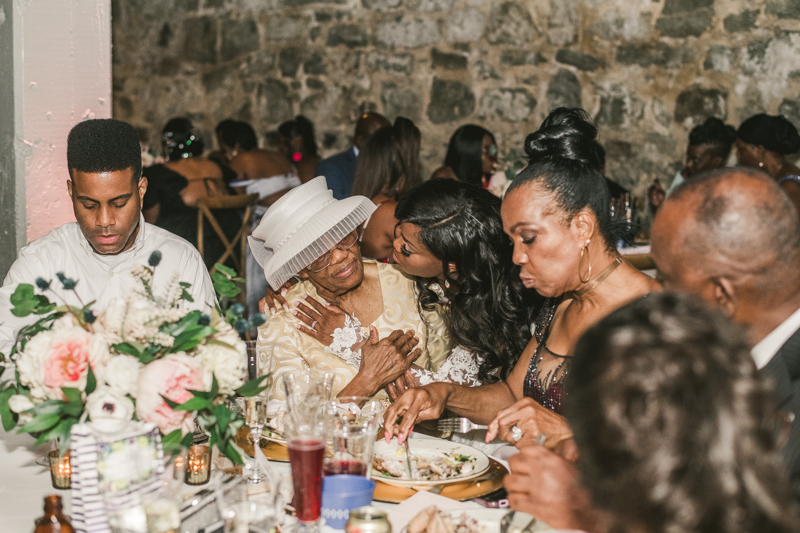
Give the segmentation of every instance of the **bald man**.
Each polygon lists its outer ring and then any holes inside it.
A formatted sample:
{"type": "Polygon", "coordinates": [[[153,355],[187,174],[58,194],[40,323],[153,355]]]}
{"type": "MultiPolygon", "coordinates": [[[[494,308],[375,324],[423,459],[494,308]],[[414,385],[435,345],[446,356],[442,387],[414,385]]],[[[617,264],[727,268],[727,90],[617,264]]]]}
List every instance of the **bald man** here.
{"type": "MultiPolygon", "coordinates": [[[[768,175],[755,170],[736,168],[718,170],[698,177],[682,185],[664,202],[655,219],[651,231],[651,254],[657,268],[657,277],[665,289],[691,293],[719,308],[745,329],[751,339],[753,358],[759,370],[773,382],[780,410],[787,413],[785,424],[793,417],[800,416],[800,219],[791,201],[768,175]]],[[[785,455],[795,497],[800,500],[800,420],[791,425],[785,455]]]]}
{"type": "Polygon", "coordinates": [[[369,137],[376,131],[382,127],[391,125],[389,121],[380,114],[370,112],[362,114],[357,122],[354,134],[354,143],[352,147],[345,151],[321,161],[316,170],[315,176],[325,176],[329,187],[333,192],[334,197],[340,200],[348,197],[352,187],[356,165],[356,159],[360,149],[369,137]]]}

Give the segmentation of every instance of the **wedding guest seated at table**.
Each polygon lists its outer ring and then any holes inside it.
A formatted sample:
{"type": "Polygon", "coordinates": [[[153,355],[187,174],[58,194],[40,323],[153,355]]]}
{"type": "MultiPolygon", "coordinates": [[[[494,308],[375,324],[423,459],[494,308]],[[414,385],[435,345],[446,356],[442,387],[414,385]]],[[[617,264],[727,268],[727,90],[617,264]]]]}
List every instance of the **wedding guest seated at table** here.
{"type": "MultiPolygon", "coordinates": [[[[143,176],[147,178],[148,184],[142,207],[145,221],[167,230],[197,246],[198,226],[197,203],[201,198],[223,196],[234,193],[226,185],[235,177],[235,173],[227,166],[202,157],[204,146],[202,140],[187,118],[174,118],[167,122],[162,132],[162,146],[167,162],[143,168],[143,176]]],[[[205,220],[205,264],[210,270],[225,251],[225,247],[207,220],[205,220]]],[[[241,215],[233,210],[222,210],[215,213],[216,220],[229,239],[233,238],[241,225],[241,215]]]]}
{"type": "Polygon", "coordinates": [[[232,119],[225,119],[217,124],[214,131],[217,144],[217,149],[210,152],[206,156],[209,160],[216,161],[225,165],[229,165],[231,157],[231,149],[225,145],[224,139],[231,139],[236,135],[236,131],[239,126],[239,122],[232,119]]]}
{"type": "Polygon", "coordinates": [[[357,157],[364,144],[371,135],[380,128],[392,125],[383,115],[372,112],[361,114],[356,124],[352,146],[343,152],[322,160],[316,169],[315,175],[325,177],[329,187],[333,192],[335,198],[339,200],[346,198],[350,195],[355,174],[357,157]]]}
{"type": "Polygon", "coordinates": [[[176,272],[192,286],[187,290],[194,300],[193,308],[206,309],[216,304],[216,299],[209,275],[197,250],[185,240],[165,230],[147,223],[141,213],[141,205],[147,189],[147,179],[141,176],[141,155],[137,131],[129,124],[111,119],[81,121],[70,131],[67,143],[67,158],[69,173],[67,184],[77,222],[65,224],[22,248],[8,273],[0,290],[0,353],[9,353],[21,328],[31,322],[29,317],[18,318],[12,315],[10,298],[19,283],[34,284],[38,278],[51,282],[49,299],[83,308],[84,303],[95,301],[94,309],[102,310],[111,302],[140,285],[129,273],[133,267],[147,264],[152,252],[161,252],[161,261],[154,276],[154,291],[161,291],[176,272]],[[77,282],[75,290],[62,290],[61,284],[56,278],[59,273],[77,282]]]}
{"type": "Polygon", "coordinates": [[[282,123],[278,129],[278,151],[296,168],[298,176],[302,183],[306,183],[317,175],[315,171],[320,161],[313,123],[303,116],[299,115],[292,120],[282,123]]]}
{"type": "Polygon", "coordinates": [[[542,447],[529,447],[509,460],[513,473],[505,481],[512,508],[531,513],[552,525],[592,531],[681,532],[797,532],[800,520],[780,457],[783,424],[768,385],[757,375],[744,334],[721,315],[688,296],[652,294],[617,311],[586,332],[576,345],[570,378],[572,393],[566,412],[581,456],[575,467],[542,447]],[[553,490],[553,481],[560,475],[572,479],[570,498],[563,498],[564,490],[553,490]]]}
{"type": "Polygon", "coordinates": [[[610,218],[608,189],[599,168],[593,141],[597,132],[584,110],[558,108],[546,119],[539,130],[526,138],[526,150],[532,162],[515,179],[503,201],[501,211],[504,230],[513,240],[513,262],[521,267],[520,277],[524,286],[547,298],[535,322],[534,336],[505,380],[480,387],[465,387],[450,383],[436,383],[406,391],[387,412],[385,419],[388,438],[395,432],[404,440],[415,421],[439,418],[446,408],[477,423],[491,424],[487,439],[492,439],[498,432],[505,440],[524,446],[545,439],[547,446],[554,447],[572,436],[562,414],[566,393],[565,384],[574,343],[583,331],[615,309],[653,290],[656,282],[621,260],[614,247],[619,226],[610,218]],[[398,426],[395,421],[401,414],[404,421],[398,426]]]}
{"type": "Polygon", "coordinates": [[[796,208],[800,211],[800,168],[786,160],[786,156],[800,150],[800,136],[793,124],[781,115],[773,116],[762,114],[752,116],[742,123],[737,131],[736,152],[739,164],[746,167],[757,168],[765,172],[775,180],[789,197],[796,208]]]}
{"type": "Polygon", "coordinates": [[[691,130],[686,151],[686,158],[684,167],[676,173],[666,193],[658,180],[648,189],[648,195],[652,209],[657,210],[666,198],[680,185],[694,176],[725,166],[736,138],[736,131],[734,127],[726,124],[721,120],[715,117],[710,117],[702,124],[697,126],[691,130]]]}
{"type": "MultiPolygon", "coordinates": [[[[740,168],[720,170],[701,176],[681,186],[665,202],[654,221],[651,236],[651,256],[657,268],[657,276],[666,290],[688,291],[720,309],[748,332],[754,360],[760,372],[772,381],[779,407],[797,419],[800,415],[800,278],[800,219],[790,200],[773,180],[759,171],[740,168]]],[[[795,422],[784,450],[794,497],[800,500],[800,423],[795,422]]]]}
{"type": "Polygon", "coordinates": [[[433,171],[432,178],[443,178],[456,179],[471,185],[479,186],[485,189],[489,189],[492,176],[497,171],[498,163],[498,149],[494,135],[483,127],[471,124],[460,126],[451,136],[445,158],[444,165],[433,171]]]}
{"type": "Polygon", "coordinates": [[[391,254],[394,237],[394,229],[397,223],[394,213],[398,201],[409,191],[420,183],[420,131],[411,120],[398,116],[393,125],[378,129],[364,145],[358,157],[352,193],[370,198],[379,208],[365,221],[359,239],[364,256],[378,260],[387,260],[391,254]]]}
{"type": "MultiPolygon", "coordinates": [[[[299,311],[278,310],[258,331],[258,356],[265,372],[272,372],[276,384],[284,373],[307,368],[334,374],[333,392],[341,395],[384,396],[383,388],[403,375],[414,361],[424,369],[437,370],[451,350],[439,310],[419,310],[416,304],[415,283],[392,265],[363,261],[357,239],[357,228],[376,208],[368,198],[356,196],[337,202],[322,176],[290,191],[273,206],[250,237],[250,245],[271,287],[278,288],[294,275],[303,280],[291,288],[286,297],[291,302],[316,299],[338,306],[347,315],[344,326],[335,332],[332,342],[328,347],[297,329],[303,323],[296,315],[299,311]]],[[[271,397],[283,398],[281,387],[273,387],[271,397]]]]}

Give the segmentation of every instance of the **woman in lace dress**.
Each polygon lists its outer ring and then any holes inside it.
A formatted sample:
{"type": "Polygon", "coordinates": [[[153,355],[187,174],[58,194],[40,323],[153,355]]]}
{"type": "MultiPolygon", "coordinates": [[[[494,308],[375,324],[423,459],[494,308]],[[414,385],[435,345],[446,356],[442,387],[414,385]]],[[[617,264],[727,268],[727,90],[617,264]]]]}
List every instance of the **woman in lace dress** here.
{"type": "Polygon", "coordinates": [[[547,298],[535,323],[534,336],[505,380],[477,387],[465,387],[450,383],[435,383],[406,391],[387,412],[385,421],[388,437],[394,433],[404,440],[415,421],[439,418],[445,408],[481,424],[491,424],[487,439],[499,434],[503,439],[521,446],[542,442],[551,448],[571,449],[571,432],[561,412],[566,395],[564,380],[568,373],[570,356],[575,342],[586,329],[620,306],[649,292],[657,286],[655,281],[621,260],[614,246],[618,236],[609,212],[610,199],[607,186],[600,171],[595,139],[597,131],[584,111],[559,108],[549,116],[538,131],[528,136],[525,146],[531,163],[517,176],[502,202],[501,212],[504,229],[513,242],[513,262],[521,267],[519,275],[524,286],[547,298]],[[396,421],[401,414],[404,419],[399,426],[396,421]]]}

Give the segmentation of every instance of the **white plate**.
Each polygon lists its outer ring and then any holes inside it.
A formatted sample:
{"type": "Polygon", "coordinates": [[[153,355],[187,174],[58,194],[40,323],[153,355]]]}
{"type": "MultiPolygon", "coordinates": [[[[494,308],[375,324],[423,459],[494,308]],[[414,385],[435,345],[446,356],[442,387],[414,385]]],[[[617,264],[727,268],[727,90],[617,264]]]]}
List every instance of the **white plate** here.
{"type": "MultiPolygon", "coordinates": [[[[478,522],[479,533],[499,533],[500,529],[500,522],[510,509],[471,508],[467,509],[446,511],[442,512],[451,516],[454,520],[458,520],[461,515],[465,514],[478,522]]],[[[507,533],[520,533],[528,524],[533,517],[525,513],[520,512],[516,512],[507,533]]],[[[538,521],[531,530],[534,532],[545,531],[552,531],[551,527],[543,522],[538,521]]],[[[407,533],[407,527],[405,527],[401,533],[407,533]]]]}
{"type": "Polygon", "coordinates": [[[262,438],[269,441],[284,445],[288,445],[286,439],[280,434],[274,432],[273,428],[265,427],[262,433],[262,438]]]}
{"type": "MultiPolygon", "coordinates": [[[[429,487],[462,481],[477,477],[487,471],[490,465],[489,458],[483,453],[476,449],[469,446],[439,439],[412,439],[408,440],[410,450],[412,455],[435,456],[453,452],[474,457],[476,461],[473,471],[468,474],[456,476],[442,480],[429,481],[395,478],[384,475],[373,468],[372,473],[372,478],[391,485],[415,487],[429,487]]],[[[404,446],[400,445],[394,440],[388,444],[383,440],[375,443],[374,457],[379,457],[385,455],[394,456],[398,449],[403,450],[401,457],[405,462],[404,446]]]]}

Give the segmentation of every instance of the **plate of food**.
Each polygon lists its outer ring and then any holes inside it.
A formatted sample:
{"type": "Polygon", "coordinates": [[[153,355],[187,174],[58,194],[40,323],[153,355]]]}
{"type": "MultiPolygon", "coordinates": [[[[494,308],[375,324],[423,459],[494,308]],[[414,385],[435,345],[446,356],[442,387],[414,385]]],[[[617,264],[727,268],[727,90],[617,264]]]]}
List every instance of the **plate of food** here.
{"type": "Polygon", "coordinates": [[[409,477],[409,469],[406,463],[405,447],[397,444],[395,440],[388,444],[384,441],[376,441],[373,459],[372,478],[391,485],[415,487],[427,487],[467,480],[479,476],[488,470],[490,465],[489,458],[477,449],[462,444],[436,439],[417,439],[411,438],[409,442],[412,478],[409,477]]]}
{"type": "Polygon", "coordinates": [[[286,411],[279,411],[268,416],[267,424],[264,428],[262,434],[264,439],[280,444],[285,445],[287,444],[283,431],[284,429],[284,419],[287,413],[286,411]]]}
{"type": "Polygon", "coordinates": [[[526,533],[553,530],[550,526],[539,521],[534,520],[532,516],[518,512],[509,516],[505,532],[501,531],[503,520],[510,512],[506,509],[468,509],[444,511],[439,509],[435,506],[430,506],[417,514],[400,533],[526,533]]]}

